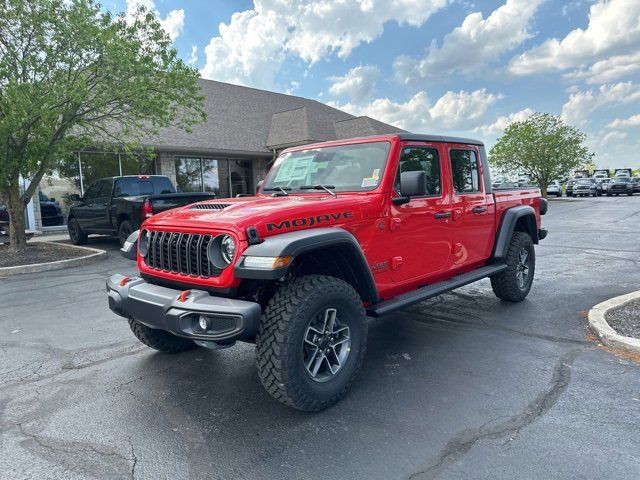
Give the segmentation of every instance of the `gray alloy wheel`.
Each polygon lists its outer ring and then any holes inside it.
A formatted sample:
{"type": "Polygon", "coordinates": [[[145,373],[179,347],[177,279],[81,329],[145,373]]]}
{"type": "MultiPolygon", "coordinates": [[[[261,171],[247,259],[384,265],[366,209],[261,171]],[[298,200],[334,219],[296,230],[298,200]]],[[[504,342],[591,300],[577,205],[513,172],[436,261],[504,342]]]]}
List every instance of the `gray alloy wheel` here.
{"type": "Polygon", "coordinates": [[[516,268],[516,278],[518,285],[519,289],[524,289],[528,279],[529,271],[529,253],[527,248],[523,247],[518,254],[518,262],[516,268]]]}
{"type": "Polygon", "coordinates": [[[312,320],[305,331],[303,343],[303,359],[307,373],[315,382],[325,382],[336,376],[345,363],[350,353],[351,339],[349,326],[340,324],[336,308],[328,308],[318,313],[312,320]]]}

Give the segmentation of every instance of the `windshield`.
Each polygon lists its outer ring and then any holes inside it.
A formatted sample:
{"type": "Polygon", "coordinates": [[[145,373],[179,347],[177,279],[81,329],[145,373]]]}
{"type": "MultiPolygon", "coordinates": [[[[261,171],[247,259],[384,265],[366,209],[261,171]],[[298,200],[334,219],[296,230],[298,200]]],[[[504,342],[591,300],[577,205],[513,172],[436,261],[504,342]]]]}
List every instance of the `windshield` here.
{"type": "Polygon", "coordinates": [[[629,183],[630,181],[630,179],[626,177],[619,177],[614,180],[615,183],[629,183]]]}
{"type": "Polygon", "coordinates": [[[379,185],[390,148],[390,142],[383,141],[331,147],[324,147],[308,150],[285,153],[278,158],[269,173],[262,187],[262,191],[287,190],[296,190],[307,191],[301,186],[323,185],[336,191],[366,191],[374,189],[379,185]]]}
{"type": "Polygon", "coordinates": [[[580,180],[576,183],[578,183],[578,185],[590,185],[591,181],[589,180],[580,180]]]}

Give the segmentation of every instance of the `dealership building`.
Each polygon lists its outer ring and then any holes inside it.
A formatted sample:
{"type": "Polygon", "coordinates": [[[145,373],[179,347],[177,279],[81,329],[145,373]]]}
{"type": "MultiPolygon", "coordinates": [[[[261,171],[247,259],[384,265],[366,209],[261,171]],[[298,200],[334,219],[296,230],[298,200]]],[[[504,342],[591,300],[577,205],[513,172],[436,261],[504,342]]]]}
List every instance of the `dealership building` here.
{"type": "Polygon", "coordinates": [[[221,198],[254,193],[258,183],[265,175],[276,156],[285,148],[316,142],[405,131],[366,116],[357,117],[314,100],[209,80],[199,80],[204,98],[204,108],[207,114],[207,122],[195,126],[189,133],[176,128],[165,128],[156,138],[150,138],[144,143],[155,155],[135,157],[123,153],[101,152],[90,148],[77,152],[75,160],[40,183],[40,192],[35,195],[27,215],[29,228],[36,230],[56,229],[64,226],[70,195],[76,193],[82,194],[91,183],[101,177],[140,174],[159,174],[168,176],[180,191],[201,191],[214,192],[221,198]],[[54,204],[62,215],[62,221],[50,219],[54,204]]]}

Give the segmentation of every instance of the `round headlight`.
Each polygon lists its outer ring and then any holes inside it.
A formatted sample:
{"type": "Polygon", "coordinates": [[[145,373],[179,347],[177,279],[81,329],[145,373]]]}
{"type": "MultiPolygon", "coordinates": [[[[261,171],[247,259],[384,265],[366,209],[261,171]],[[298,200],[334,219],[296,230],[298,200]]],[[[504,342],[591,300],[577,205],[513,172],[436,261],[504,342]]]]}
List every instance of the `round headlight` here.
{"type": "Polygon", "coordinates": [[[235,255],[236,247],[235,243],[232,237],[225,235],[221,241],[221,254],[224,260],[229,264],[231,263],[235,255]]]}
{"type": "Polygon", "coordinates": [[[236,251],[236,244],[232,237],[228,235],[218,235],[211,240],[207,248],[207,255],[210,262],[217,268],[222,270],[230,265],[234,258],[236,251]]]}
{"type": "Polygon", "coordinates": [[[146,230],[142,230],[139,236],[138,241],[138,251],[142,257],[146,257],[148,253],[148,248],[149,232],[146,230]]]}

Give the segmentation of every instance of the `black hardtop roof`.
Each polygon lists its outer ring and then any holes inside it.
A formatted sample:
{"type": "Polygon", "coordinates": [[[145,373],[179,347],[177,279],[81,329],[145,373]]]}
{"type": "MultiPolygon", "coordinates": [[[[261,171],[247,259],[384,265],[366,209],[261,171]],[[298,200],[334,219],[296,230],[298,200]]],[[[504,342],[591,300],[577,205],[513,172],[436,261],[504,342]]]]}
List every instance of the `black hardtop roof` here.
{"type": "Polygon", "coordinates": [[[404,133],[400,133],[396,136],[404,141],[419,141],[436,142],[455,143],[476,145],[480,146],[484,146],[483,142],[479,140],[461,137],[446,136],[436,135],[422,134],[404,133]]]}

